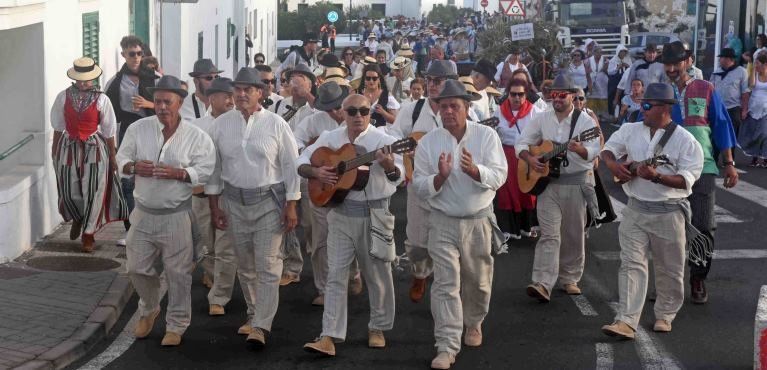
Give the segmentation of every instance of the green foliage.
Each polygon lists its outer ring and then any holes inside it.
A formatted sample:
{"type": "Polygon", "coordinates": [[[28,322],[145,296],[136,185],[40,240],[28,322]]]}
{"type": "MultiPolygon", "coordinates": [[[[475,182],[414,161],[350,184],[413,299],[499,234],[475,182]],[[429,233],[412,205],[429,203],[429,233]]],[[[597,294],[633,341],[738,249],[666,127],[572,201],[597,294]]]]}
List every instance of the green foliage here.
{"type": "Polygon", "coordinates": [[[478,33],[477,39],[481,48],[479,55],[481,57],[497,63],[501,61],[506,57],[513,46],[517,47],[528,54],[531,60],[539,61],[542,60],[542,49],[546,49],[546,59],[550,61],[562,53],[563,49],[556,37],[559,25],[542,21],[532,21],[534,29],[534,39],[530,40],[517,41],[504,43],[504,39],[511,40],[511,26],[517,24],[526,23],[530,23],[530,20],[514,20],[510,21],[499,19],[486,25],[485,31],[478,33]]]}
{"type": "Polygon", "coordinates": [[[334,23],[337,33],[345,33],[347,17],[344,11],[338,8],[338,6],[328,1],[322,1],[303,9],[297,11],[289,12],[280,10],[278,14],[278,38],[284,40],[298,40],[302,39],[307,31],[312,31],[316,33],[319,38],[320,34],[319,30],[323,23],[327,23],[327,13],[330,11],[336,11],[339,15],[339,19],[334,23]]]}
{"type": "Polygon", "coordinates": [[[433,8],[428,14],[427,17],[428,22],[437,24],[436,23],[440,22],[444,24],[451,24],[455,23],[458,19],[461,13],[459,9],[454,6],[450,5],[437,4],[433,8]]]}

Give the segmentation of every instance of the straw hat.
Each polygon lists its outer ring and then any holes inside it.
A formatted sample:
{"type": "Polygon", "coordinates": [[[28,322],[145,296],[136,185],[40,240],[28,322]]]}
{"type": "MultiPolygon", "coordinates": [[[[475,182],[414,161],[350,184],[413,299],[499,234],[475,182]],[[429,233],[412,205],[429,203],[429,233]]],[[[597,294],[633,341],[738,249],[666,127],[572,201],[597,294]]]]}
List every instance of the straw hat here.
{"type": "Polygon", "coordinates": [[[463,76],[458,78],[458,80],[464,84],[466,90],[470,95],[471,93],[472,99],[470,100],[475,101],[481,99],[481,94],[479,94],[478,90],[475,88],[473,80],[470,76],[463,76]]]}
{"type": "Polygon", "coordinates": [[[73,67],[67,71],[67,76],[71,79],[77,81],[91,81],[96,79],[102,74],[102,70],[95,62],[92,58],[86,57],[76,59],[73,63],[73,67]]]}
{"type": "Polygon", "coordinates": [[[496,89],[496,88],[492,86],[487,86],[484,91],[489,95],[498,97],[502,96],[501,92],[496,89]]]}
{"type": "Polygon", "coordinates": [[[411,66],[412,60],[403,56],[397,56],[388,63],[389,68],[392,70],[396,70],[405,69],[411,66]]]}
{"type": "Polygon", "coordinates": [[[397,52],[396,55],[399,56],[408,57],[412,57],[415,55],[410,45],[408,44],[403,44],[397,52]]]}

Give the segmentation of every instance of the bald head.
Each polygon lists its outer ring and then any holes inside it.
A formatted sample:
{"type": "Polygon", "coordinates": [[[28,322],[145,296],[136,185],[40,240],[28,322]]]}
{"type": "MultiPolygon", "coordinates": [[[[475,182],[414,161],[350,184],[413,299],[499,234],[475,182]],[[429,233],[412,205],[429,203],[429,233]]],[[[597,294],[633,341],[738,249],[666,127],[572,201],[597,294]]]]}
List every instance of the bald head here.
{"type": "Polygon", "coordinates": [[[368,107],[370,107],[370,100],[363,95],[359,94],[351,94],[345,98],[342,104],[344,109],[350,106],[358,107],[364,104],[368,107]]]}
{"type": "Polygon", "coordinates": [[[352,94],[343,101],[343,112],[349,133],[355,137],[364,130],[366,130],[370,122],[371,104],[368,98],[359,94],[352,94]]]}

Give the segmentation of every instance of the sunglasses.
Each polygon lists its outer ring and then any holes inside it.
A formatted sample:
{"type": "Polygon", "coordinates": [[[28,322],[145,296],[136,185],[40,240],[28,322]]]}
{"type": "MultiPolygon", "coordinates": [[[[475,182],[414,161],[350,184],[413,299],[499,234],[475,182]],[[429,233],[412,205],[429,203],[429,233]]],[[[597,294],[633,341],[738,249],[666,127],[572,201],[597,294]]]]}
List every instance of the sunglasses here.
{"type": "Polygon", "coordinates": [[[510,92],[508,95],[511,97],[520,97],[520,98],[525,96],[527,94],[524,92],[510,92]]]}
{"type": "Polygon", "coordinates": [[[575,57],[580,58],[581,58],[580,54],[574,54],[570,56],[573,58],[577,58],[575,57]]]}
{"type": "Polygon", "coordinates": [[[585,96],[576,96],[575,99],[577,99],[579,101],[583,101],[585,100],[585,96]]]}
{"type": "Polygon", "coordinates": [[[354,54],[352,53],[345,53],[342,55],[347,56],[354,56],[354,54]]]}
{"type": "Polygon", "coordinates": [[[286,84],[288,83],[288,79],[286,79],[282,78],[281,80],[280,78],[280,83],[282,84],[286,84]]]}
{"type": "Polygon", "coordinates": [[[262,80],[264,84],[268,84],[275,85],[277,80],[275,79],[265,79],[263,80],[262,80]]]}
{"type": "Polygon", "coordinates": [[[550,97],[553,99],[564,99],[571,93],[565,92],[551,92],[550,97]]]}
{"type": "Polygon", "coordinates": [[[210,76],[198,76],[198,78],[208,81],[211,81],[215,79],[217,79],[220,77],[217,75],[212,76],[208,75],[210,76]]]}
{"type": "Polygon", "coordinates": [[[266,62],[263,60],[255,60],[255,64],[263,64],[266,62]]]}
{"type": "Polygon", "coordinates": [[[652,108],[656,106],[661,106],[665,104],[653,104],[645,102],[641,104],[641,108],[645,111],[648,111],[652,109],[652,108]]]}
{"type": "Polygon", "coordinates": [[[427,77],[427,82],[434,84],[440,84],[442,83],[447,80],[444,78],[435,78],[427,77]]]}
{"type": "Polygon", "coordinates": [[[378,76],[366,76],[365,79],[365,81],[377,81],[379,79],[378,76]]]}
{"type": "Polygon", "coordinates": [[[139,56],[138,57],[144,56],[143,55],[143,51],[129,51],[131,52],[127,52],[128,57],[132,57],[131,58],[139,56]]]}
{"type": "Polygon", "coordinates": [[[371,113],[370,112],[370,108],[366,107],[362,107],[358,108],[354,107],[350,107],[345,109],[346,113],[350,116],[356,116],[358,112],[362,117],[366,116],[371,113]]]}

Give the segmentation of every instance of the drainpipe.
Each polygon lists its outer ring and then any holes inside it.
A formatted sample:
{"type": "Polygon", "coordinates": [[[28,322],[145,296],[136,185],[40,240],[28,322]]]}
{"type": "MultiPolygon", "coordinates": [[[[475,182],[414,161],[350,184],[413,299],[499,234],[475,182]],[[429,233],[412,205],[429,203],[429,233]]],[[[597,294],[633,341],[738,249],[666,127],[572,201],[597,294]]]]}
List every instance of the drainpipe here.
{"type": "MultiPolygon", "coordinates": [[[[722,25],[724,21],[723,16],[723,0],[717,0],[716,5],[717,6],[716,13],[716,31],[715,35],[716,37],[714,45],[715,52],[714,56],[719,55],[721,47],[722,37],[722,25]]],[[[718,58],[714,57],[714,70],[719,69],[719,62],[718,58]]]]}

